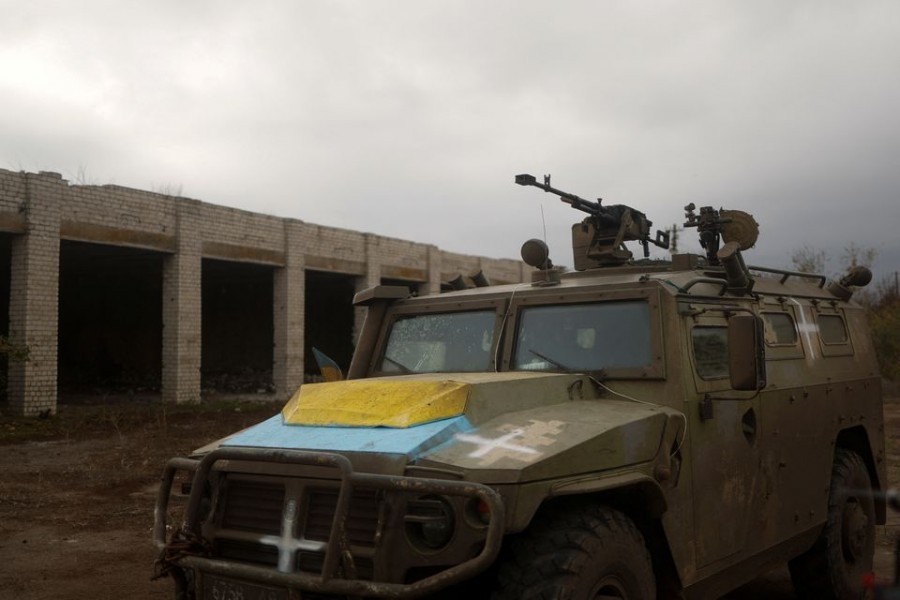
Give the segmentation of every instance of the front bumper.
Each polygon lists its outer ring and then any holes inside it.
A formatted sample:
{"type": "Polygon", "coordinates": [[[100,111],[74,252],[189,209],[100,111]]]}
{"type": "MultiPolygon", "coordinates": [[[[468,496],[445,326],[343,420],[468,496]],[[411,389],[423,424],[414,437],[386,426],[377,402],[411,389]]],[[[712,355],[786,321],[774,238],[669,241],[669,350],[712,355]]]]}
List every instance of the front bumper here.
{"type": "MultiPolygon", "coordinates": [[[[182,592],[197,585],[197,574],[244,581],[285,590],[323,594],[385,598],[417,598],[473,577],[491,564],[499,552],[505,524],[504,505],[496,491],[482,484],[460,481],[354,472],[351,463],[345,456],[324,452],[247,448],[218,448],[198,460],[179,458],[169,461],[163,475],[155,510],[154,541],[161,554],[161,571],[172,575],[182,592]],[[276,564],[265,566],[216,557],[214,540],[204,539],[203,493],[214,467],[225,461],[246,464],[283,465],[329,469],[339,473],[339,487],[326,541],[320,542],[325,553],[317,572],[299,571],[295,557],[304,542],[289,540],[295,528],[292,515],[285,513],[280,534],[287,541],[277,545],[279,556],[276,564]],[[348,535],[347,524],[354,492],[359,489],[403,497],[440,496],[465,500],[476,499],[485,504],[491,517],[483,532],[483,544],[475,555],[412,582],[359,578],[353,544],[348,535]],[[166,540],[168,510],[172,487],[177,471],[193,471],[192,485],[181,525],[170,540],[166,540]],[[186,572],[194,573],[194,577],[185,577],[186,572]]],[[[379,530],[390,517],[379,512],[379,530]]],[[[284,511],[297,511],[291,502],[285,502],[284,511]]],[[[387,544],[375,551],[391,553],[393,549],[387,544]]],[[[402,536],[385,536],[395,541],[402,536]]]]}

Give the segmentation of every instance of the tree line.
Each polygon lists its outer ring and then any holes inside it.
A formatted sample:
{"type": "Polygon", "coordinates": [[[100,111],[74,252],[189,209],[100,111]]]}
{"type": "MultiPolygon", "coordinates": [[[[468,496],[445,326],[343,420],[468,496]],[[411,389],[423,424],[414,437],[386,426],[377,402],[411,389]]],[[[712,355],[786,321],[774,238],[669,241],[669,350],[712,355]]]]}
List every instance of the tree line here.
{"type": "MultiPolygon", "coordinates": [[[[891,276],[878,280],[874,286],[858,290],[854,294],[854,299],[867,309],[872,338],[882,375],[889,380],[900,382],[900,274],[895,271],[891,276]]],[[[805,246],[794,251],[792,255],[792,262],[796,270],[809,273],[825,273],[827,258],[825,251],[805,246]]],[[[874,249],[861,247],[851,243],[842,253],[840,261],[847,268],[854,266],[872,267],[877,257],[877,253],[874,249]]],[[[839,278],[837,274],[829,274],[834,278],[839,278]]]]}

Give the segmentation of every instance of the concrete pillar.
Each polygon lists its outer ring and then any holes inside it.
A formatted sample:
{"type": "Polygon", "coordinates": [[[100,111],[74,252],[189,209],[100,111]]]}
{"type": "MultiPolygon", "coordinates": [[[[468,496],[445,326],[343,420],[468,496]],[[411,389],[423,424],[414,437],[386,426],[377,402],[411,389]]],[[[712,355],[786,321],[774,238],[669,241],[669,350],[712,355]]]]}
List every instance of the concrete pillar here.
{"type": "Polygon", "coordinates": [[[25,234],[13,236],[11,246],[10,300],[9,309],[9,340],[11,344],[29,348],[28,361],[9,361],[7,391],[10,409],[14,414],[26,416],[48,411],[55,415],[57,408],[58,297],[60,205],[68,185],[58,174],[42,172],[38,174],[25,174],[25,211],[27,230],[25,234]]]}
{"type": "Polygon", "coordinates": [[[303,383],[304,373],[305,276],[305,248],[302,222],[289,220],[285,224],[285,266],[275,270],[273,281],[273,325],[274,329],[273,370],[273,383],[279,396],[286,399],[303,383]]]}
{"type": "Polygon", "coordinates": [[[201,387],[201,326],[202,312],[201,283],[202,267],[200,229],[200,218],[201,202],[178,197],[176,207],[176,252],[165,260],[163,271],[163,307],[162,398],[164,402],[199,402],[201,387]]]}
{"type": "Polygon", "coordinates": [[[427,248],[427,282],[418,287],[420,295],[431,294],[439,294],[441,287],[442,253],[440,249],[430,244],[427,248]]]}
{"type": "MultiPolygon", "coordinates": [[[[370,234],[365,234],[366,277],[360,277],[356,279],[355,293],[381,284],[381,259],[378,244],[378,237],[370,234]]],[[[354,347],[357,342],[363,326],[366,313],[366,308],[362,307],[354,307],[354,324],[353,339],[354,347]]]]}

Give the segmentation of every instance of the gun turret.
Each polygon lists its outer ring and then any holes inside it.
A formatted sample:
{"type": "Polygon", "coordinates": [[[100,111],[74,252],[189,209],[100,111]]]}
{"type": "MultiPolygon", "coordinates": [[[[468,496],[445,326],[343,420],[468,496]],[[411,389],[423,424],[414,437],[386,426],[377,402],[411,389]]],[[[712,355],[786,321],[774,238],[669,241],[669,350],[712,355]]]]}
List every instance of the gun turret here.
{"type": "Polygon", "coordinates": [[[759,232],[758,225],[752,215],[742,211],[736,210],[715,209],[711,206],[701,207],[698,216],[695,212],[697,208],[693,202],[684,207],[685,213],[685,219],[684,228],[697,227],[701,246],[706,252],[709,265],[714,266],[720,266],[719,253],[720,239],[727,243],[733,241],[737,242],[740,250],[746,250],[754,246],[757,240],[759,232]]]}
{"type": "Polygon", "coordinates": [[[669,233],[658,230],[654,239],[650,234],[651,222],[644,213],[625,205],[603,206],[600,198],[595,202],[584,199],[576,195],[554,188],[550,184],[550,175],[545,175],[543,184],[539,183],[533,175],[521,174],[515,176],[515,184],[538,187],[546,192],[555,194],[564,202],[589,215],[580,223],[573,225],[573,250],[576,270],[584,270],[588,268],[621,265],[632,259],[633,255],[623,244],[628,241],[639,241],[643,248],[645,258],[649,256],[649,243],[665,249],[669,248],[669,233]]]}

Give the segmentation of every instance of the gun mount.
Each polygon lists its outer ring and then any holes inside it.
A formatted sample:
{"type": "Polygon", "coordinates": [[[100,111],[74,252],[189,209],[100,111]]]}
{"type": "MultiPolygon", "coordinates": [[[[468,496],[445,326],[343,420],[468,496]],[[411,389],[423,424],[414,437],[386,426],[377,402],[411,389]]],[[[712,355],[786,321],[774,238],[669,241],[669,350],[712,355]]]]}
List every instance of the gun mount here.
{"type": "Polygon", "coordinates": [[[551,187],[550,182],[550,175],[545,175],[543,184],[539,183],[533,175],[521,174],[515,177],[515,184],[536,187],[559,196],[561,200],[576,209],[589,214],[582,222],[574,224],[572,229],[575,270],[622,265],[631,260],[634,255],[623,245],[630,240],[642,243],[644,258],[649,257],[649,243],[664,249],[669,249],[669,232],[657,230],[655,238],[650,235],[652,223],[644,213],[625,205],[602,206],[602,199],[598,198],[597,202],[586,200],[576,195],[551,187]]]}
{"type": "Polygon", "coordinates": [[[686,220],[683,227],[696,227],[698,231],[701,245],[706,252],[708,263],[712,266],[717,266],[721,264],[718,254],[721,239],[726,243],[735,242],[739,245],[739,250],[747,250],[755,245],[759,233],[758,224],[751,215],[743,211],[735,210],[715,209],[711,206],[701,207],[698,216],[695,212],[696,206],[691,203],[684,207],[686,220]]]}

